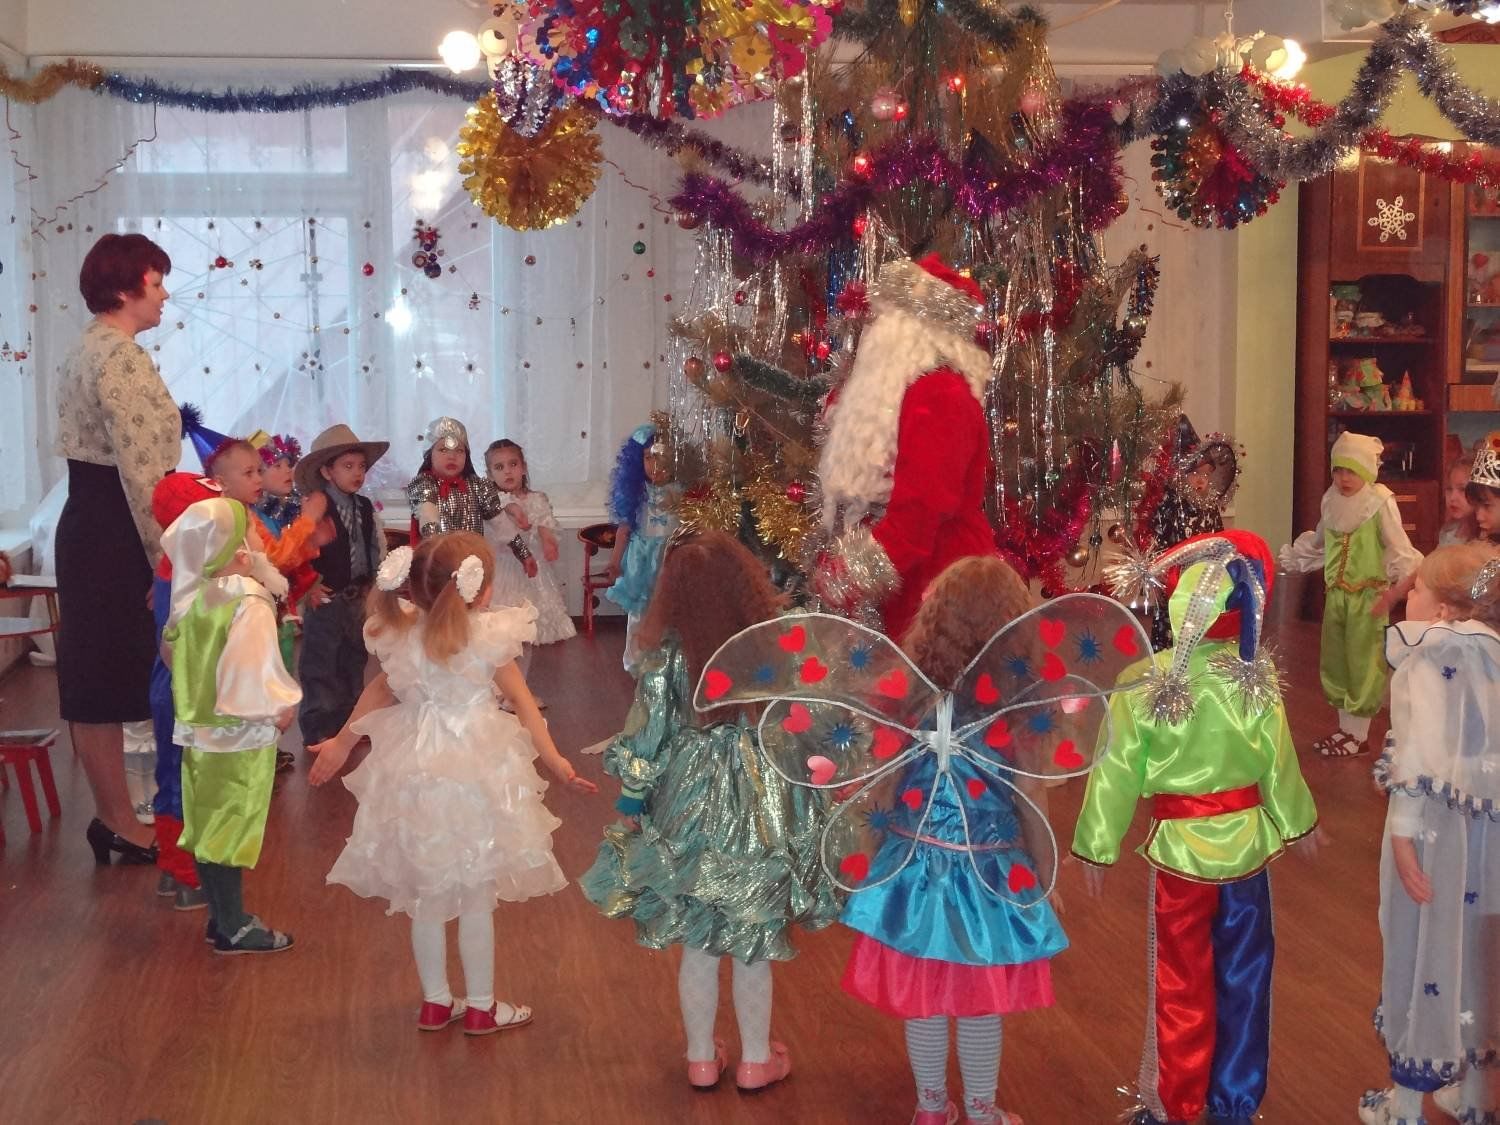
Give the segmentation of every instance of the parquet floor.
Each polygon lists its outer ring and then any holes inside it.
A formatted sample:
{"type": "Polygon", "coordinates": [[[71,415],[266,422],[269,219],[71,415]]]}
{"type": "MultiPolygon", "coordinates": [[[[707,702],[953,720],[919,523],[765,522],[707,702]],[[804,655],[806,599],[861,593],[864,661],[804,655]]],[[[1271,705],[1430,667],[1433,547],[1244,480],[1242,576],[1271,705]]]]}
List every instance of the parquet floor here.
{"type": "MultiPolygon", "coordinates": [[[[202,944],[203,913],[179,914],[153,895],[154,869],[96,867],[83,838],[92,803],[65,740],[54,751],[64,813],[29,837],[14,785],[0,800],[9,843],[0,853],[0,1124],[127,1123],[152,1119],[176,1125],[288,1122],[906,1123],[912,1103],[900,1024],[846,998],[837,987],[850,937],[839,927],[801,938],[801,956],[776,970],[775,1035],[789,1045],[796,1069],[784,1087],[747,1099],[727,1083],[714,1093],[694,1094],[683,1081],[674,956],[638,949],[627,926],[601,920],[575,889],[497,912],[498,992],[537,1009],[533,1027],[483,1039],[415,1032],[417,988],[404,919],[323,880],[352,822],[354,800],[341,785],[311,790],[303,762],[277,785],[263,864],[246,878],[246,904],[298,939],[290,954],[267,958],[214,958],[202,944]]],[[[1272,1125],[1352,1123],[1358,1094],[1383,1079],[1383,1056],[1369,1024],[1378,988],[1377,865],[1383,806],[1369,779],[1369,759],[1332,763],[1304,753],[1303,763],[1332,842],[1315,865],[1290,856],[1274,866],[1278,937],[1271,1088],[1263,1119],[1272,1125]]],[[[1103,900],[1086,900],[1076,870],[1066,869],[1061,889],[1072,947],[1055,962],[1057,1007],[1006,1021],[1000,1101],[1035,1125],[1107,1125],[1125,1104],[1117,1091],[1135,1072],[1144,1023],[1144,863],[1132,855],[1110,877],[1103,900]]],[[[614,731],[628,704],[632,685],[619,668],[620,632],[540,650],[531,671],[560,745],[569,753],[614,731]]],[[[1317,626],[1297,623],[1281,639],[1293,731],[1304,748],[1331,720],[1317,687],[1317,626]]],[[[605,785],[597,798],[552,791],[548,803],[565,823],[554,839],[559,862],[573,876],[588,867],[614,795],[593,756],[577,760],[605,785]]],[[[54,673],[22,665],[0,682],[0,729],[51,724],[57,711],[54,673]]],[[[1066,840],[1082,787],[1077,781],[1054,791],[1054,820],[1066,840]]],[[[727,977],[719,1022],[735,1056],[727,977]]]]}

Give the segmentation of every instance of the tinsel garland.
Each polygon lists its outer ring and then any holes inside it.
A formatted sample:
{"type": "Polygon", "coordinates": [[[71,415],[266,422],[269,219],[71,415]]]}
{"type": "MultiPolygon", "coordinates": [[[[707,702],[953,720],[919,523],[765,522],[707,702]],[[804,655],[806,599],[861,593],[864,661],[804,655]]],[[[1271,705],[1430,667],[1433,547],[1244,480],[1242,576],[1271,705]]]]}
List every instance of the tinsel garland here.
{"type": "Polygon", "coordinates": [[[52,99],[66,86],[76,86],[83,89],[93,89],[103,81],[106,75],[103,69],[94,64],[69,58],[63,62],[48,65],[32,76],[25,78],[12,76],[7,68],[0,64],[0,97],[15,103],[32,105],[52,99]]]}
{"type": "Polygon", "coordinates": [[[1003,170],[956,164],[932,137],[900,138],[871,153],[867,170],[853,172],[841,185],[821,195],[810,219],[786,230],[776,230],[757,216],[755,206],[730,184],[705,174],[689,173],[671,203],[681,211],[729,232],[736,252],[759,264],[788,253],[823,254],[847,240],[854,219],[869,209],[876,195],[920,183],[952,191],[956,206],[977,222],[1018,209],[1076,175],[1080,177],[1079,203],[1083,226],[1090,231],[1104,229],[1120,212],[1120,170],[1116,161],[1115,126],[1107,103],[1077,99],[1064,104],[1057,136],[1048,144],[1038,147],[1028,162],[1003,170]]]}
{"type": "Polygon", "coordinates": [[[747,354],[733,356],[732,374],[748,386],[803,407],[811,406],[826,395],[833,384],[828,376],[812,376],[800,378],[774,365],[747,354]]]}
{"type": "MultiPolygon", "coordinates": [[[[1046,17],[1037,9],[1028,5],[1016,9],[1013,15],[998,11],[975,0],[922,0],[935,11],[949,18],[996,51],[1008,51],[1016,45],[1023,25],[1046,27],[1046,17]]],[[[834,19],[834,35],[857,40],[868,45],[881,36],[890,34],[900,21],[900,0],[867,0],[862,11],[854,12],[847,7],[834,19]]]]}
{"type": "Polygon", "coordinates": [[[1130,541],[1136,544],[1145,544],[1151,541],[1151,529],[1154,516],[1164,497],[1168,483],[1176,472],[1176,450],[1175,433],[1169,432],[1163,438],[1155,454],[1141,476],[1144,487],[1135,511],[1135,518],[1130,541]]]}
{"type": "Polygon", "coordinates": [[[1311,137],[1289,138],[1262,102],[1259,86],[1228,70],[1217,70],[1198,78],[1180,74],[1164,79],[1157,89],[1135,82],[1115,93],[1127,110],[1122,133],[1127,140],[1166,132],[1200,106],[1213,105],[1217,123],[1235,148],[1256,171],[1274,179],[1301,181],[1330,173],[1342,157],[1359,146],[1394,97],[1404,67],[1414,71],[1419,88],[1464,138],[1481,144],[1500,144],[1500,102],[1477,93],[1462,82],[1451,60],[1417,13],[1407,7],[1382,26],[1361,64],[1349,95],[1322,113],[1311,137]]]}
{"type": "MultiPolygon", "coordinates": [[[[1360,148],[1369,154],[1396,161],[1426,174],[1461,183],[1478,183],[1492,187],[1500,187],[1500,158],[1490,156],[1478,148],[1470,148],[1464,155],[1454,155],[1439,149],[1432,143],[1416,137],[1399,138],[1378,127],[1366,131],[1359,140],[1360,148]]],[[[1310,127],[1317,127],[1334,114],[1334,107],[1316,99],[1306,86],[1280,81],[1246,68],[1241,77],[1255,84],[1265,104],[1276,111],[1292,115],[1310,127]]]]}
{"type": "Polygon", "coordinates": [[[1003,503],[1002,523],[997,533],[997,545],[1002,556],[1024,579],[1041,578],[1046,588],[1058,592],[1066,586],[1061,576],[1060,558],[1076,546],[1092,512],[1092,500],[1086,480],[1079,479],[1060,489],[1054,505],[1039,515],[1020,502],[1008,500],[1003,503]]]}
{"type": "Polygon", "coordinates": [[[770,164],[751,153],[719,141],[702,132],[685,126],[678,122],[661,120],[646,114],[615,116],[604,115],[611,123],[629,130],[650,145],[674,157],[679,151],[688,151],[737,180],[747,180],[768,186],[773,178],[770,164]]]}
{"type": "Polygon", "coordinates": [[[1116,368],[1127,381],[1131,382],[1129,371],[1143,343],[1149,321],[1153,311],[1155,294],[1160,280],[1159,256],[1150,256],[1141,252],[1124,316],[1118,325],[1108,330],[1108,342],[1105,348],[1106,366],[1116,368]]]}

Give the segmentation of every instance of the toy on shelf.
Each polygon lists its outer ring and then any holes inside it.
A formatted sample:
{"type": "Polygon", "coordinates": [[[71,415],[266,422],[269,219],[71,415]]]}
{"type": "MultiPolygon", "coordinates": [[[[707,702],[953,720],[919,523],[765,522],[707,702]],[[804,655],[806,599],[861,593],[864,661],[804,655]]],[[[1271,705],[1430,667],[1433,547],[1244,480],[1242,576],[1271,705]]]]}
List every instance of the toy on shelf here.
{"type": "Polygon", "coordinates": [[[1500,256],[1494,256],[1482,251],[1477,251],[1470,256],[1466,276],[1466,290],[1468,303],[1472,305],[1500,305],[1500,256]]]}
{"type": "Polygon", "coordinates": [[[1339,387],[1340,394],[1334,408],[1341,410],[1369,412],[1388,412],[1392,410],[1392,399],[1376,361],[1373,357],[1362,357],[1346,363],[1339,387]]]}
{"type": "Polygon", "coordinates": [[[1422,400],[1415,398],[1411,380],[1410,371],[1403,374],[1396,394],[1392,400],[1390,408],[1399,412],[1411,412],[1420,411],[1424,408],[1422,400]]]}

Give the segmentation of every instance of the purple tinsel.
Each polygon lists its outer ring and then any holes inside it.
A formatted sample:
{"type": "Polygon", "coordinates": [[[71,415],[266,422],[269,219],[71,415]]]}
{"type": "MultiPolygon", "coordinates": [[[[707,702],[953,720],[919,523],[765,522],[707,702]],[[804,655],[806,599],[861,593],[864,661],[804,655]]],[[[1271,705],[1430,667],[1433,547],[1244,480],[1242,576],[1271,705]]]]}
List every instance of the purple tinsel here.
{"type": "Polygon", "coordinates": [[[671,199],[672,206],[730,232],[736,252],[759,263],[789,253],[817,254],[849,239],[852,221],[870,207],[877,194],[920,182],[952,188],[956,205],[977,222],[1008,212],[1076,176],[1080,180],[1082,219],[1088,230],[1101,230],[1120,214],[1120,170],[1116,159],[1117,134],[1109,106],[1103,101],[1064,102],[1059,136],[1051,143],[1035,150],[1031,160],[1007,169],[994,169],[974,160],[957,165],[931,137],[900,138],[873,152],[868,173],[854,175],[832,191],[822,195],[816,212],[804,223],[779,231],[756,218],[750,204],[733,186],[718,178],[696,173],[685,175],[680,192],[671,199]]]}

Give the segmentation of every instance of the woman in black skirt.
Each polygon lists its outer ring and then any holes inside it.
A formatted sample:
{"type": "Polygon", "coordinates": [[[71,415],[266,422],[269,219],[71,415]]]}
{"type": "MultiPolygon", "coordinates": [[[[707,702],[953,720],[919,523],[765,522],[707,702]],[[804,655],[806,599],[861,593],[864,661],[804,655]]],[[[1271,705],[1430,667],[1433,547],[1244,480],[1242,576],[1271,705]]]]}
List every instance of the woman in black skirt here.
{"type": "Polygon", "coordinates": [[[142,234],[106,234],[95,243],[81,266],[80,291],[94,317],[63,365],[59,401],[58,452],[68,460],[69,492],[55,535],[60,621],[56,644],[60,710],[93,791],[97,813],[87,835],[100,864],[117,852],[125,862],[154,863],[153,830],[137,822],[125,782],[122,723],[151,719],[148,692],[155,645],[150,598],[153,570],[160,557],[160,530],[152,516],[151,497],[158,479],[176,467],[181,447],[179,412],[150,358],[133,337],[159,324],[167,295],[162,279],[172,266],[166,252],[142,234]]]}

